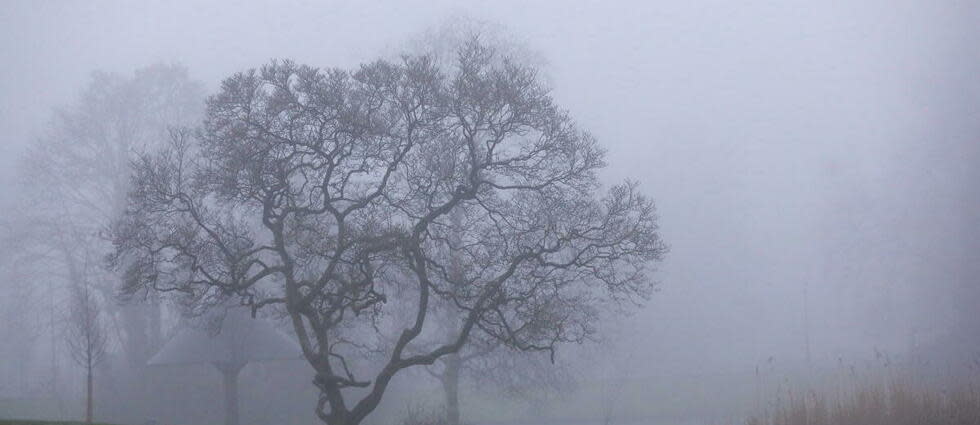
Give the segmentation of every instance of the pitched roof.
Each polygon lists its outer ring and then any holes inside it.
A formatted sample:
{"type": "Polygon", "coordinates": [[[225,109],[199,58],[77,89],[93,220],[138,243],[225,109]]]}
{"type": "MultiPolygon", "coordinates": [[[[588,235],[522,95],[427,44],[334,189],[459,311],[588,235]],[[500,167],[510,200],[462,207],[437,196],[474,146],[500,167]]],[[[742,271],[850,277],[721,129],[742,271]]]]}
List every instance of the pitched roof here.
{"type": "Polygon", "coordinates": [[[242,364],[255,361],[289,359],[299,359],[302,354],[300,348],[293,340],[276,329],[268,322],[261,319],[253,319],[244,308],[227,309],[217,325],[209,329],[198,326],[185,326],[172,338],[148,361],[148,365],[165,365],[211,363],[223,363],[242,364]]]}

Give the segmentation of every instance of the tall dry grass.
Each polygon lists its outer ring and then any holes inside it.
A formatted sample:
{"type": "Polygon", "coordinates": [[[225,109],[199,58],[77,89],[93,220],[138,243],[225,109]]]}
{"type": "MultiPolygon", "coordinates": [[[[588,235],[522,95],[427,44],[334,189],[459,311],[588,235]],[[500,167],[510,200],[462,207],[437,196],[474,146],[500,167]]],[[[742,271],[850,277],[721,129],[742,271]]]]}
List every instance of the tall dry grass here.
{"type": "Polygon", "coordinates": [[[830,400],[824,395],[811,392],[803,395],[789,395],[779,401],[769,410],[748,420],[746,425],[980,425],[980,391],[974,386],[965,386],[955,390],[937,390],[916,387],[906,384],[892,384],[885,387],[871,387],[855,391],[843,396],[839,395],[830,400]]]}

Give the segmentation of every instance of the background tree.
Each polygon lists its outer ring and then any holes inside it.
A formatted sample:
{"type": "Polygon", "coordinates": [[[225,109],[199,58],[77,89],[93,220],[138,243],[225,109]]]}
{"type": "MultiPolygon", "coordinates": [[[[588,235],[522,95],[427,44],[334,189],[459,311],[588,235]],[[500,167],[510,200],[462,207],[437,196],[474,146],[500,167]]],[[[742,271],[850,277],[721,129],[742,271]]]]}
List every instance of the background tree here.
{"type": "Polygon", "coordinates": [[[594,312],[607,303],[638,302],[650,292],[646,268],[666,252],[658,234],[653,204],[631,183],[616,185],[603,194],[596,174],[605,162],[596,140],[580,129],[537,82],[535,69],[515,63],[475,40],[460,48],[452,67],[438,65],[428,57],[407,55],[397,62],[378,60],[353,71],[321,70],[284,61],[234,75],[208,101],[206,119],[198,137],[178,133],[172,148],[140,162],[127,213],[116,231],[117,264],[128,264],[129,290],[178,291],[198,303],[234,296],[255,309],[276,306],[288,314],[321,395],[315,412],[330,425],[359,424],[376,409],[393,377],[405,369],[430,364],[465,347],[475,330],[516,350],[553,352],[560,343],[582,341],[593,333],[594,312]],[[447,343],[418,344],[437,329],[429,318],[432,304],[441,300],[454,307],[461,320],[447,343]],[[378,350],[373,332],[396,331],[395,343],[383,347],[384,365],[365,371],[354,364],[365,350],[378,350]],[[390,303],[415,310],[408,321],[384,314],[390,303]],[[448,220],[458,212],[464,233],[453,232],[448,220]],[[461,266],[459,280],[451,275],[450,259],[461,266]]]}
{"type": "MultiPolygon", "coordinates": [[[[170,126],[185,125],[199,118],[204,96],[202,87],[189,79],[186,69],[175,65],[154,65],[136,71],[132,76],[96,72],[76,104],[55,112],[47,132],[31,146],[21,164],[21,190],[7,221],[11,230],[3,235],[6,242],[19,246],[16,257],[34,269],[35,279],[51,283],[44,296],[50,301],[51,324],[60,323],[64,318],[61,313],[71,301],[71,289],[79,279],[90,282],[93,297],[98,299],[110,337],[117,340],[128,363],[126,385],[117,394],[128,399],[122,405],[131,410],[133,420],[144,419],[139,411],[145,399],[145,363],[162,339],[162,308],[154,295],[147,300],[120,300],[117,295],[121,277],[104,267],[104,257],[113,249],[107,230],[123,210],[130,184],[130,167],[137,154],[166,142],[170,126]],[[83,275],[72,279],[72,268],[83,275]]],[[[52,360],[52,389],[58,388],[56,361],[52,360]]],[[[53,325],[51,335],[58,335],[53,325]]]]}

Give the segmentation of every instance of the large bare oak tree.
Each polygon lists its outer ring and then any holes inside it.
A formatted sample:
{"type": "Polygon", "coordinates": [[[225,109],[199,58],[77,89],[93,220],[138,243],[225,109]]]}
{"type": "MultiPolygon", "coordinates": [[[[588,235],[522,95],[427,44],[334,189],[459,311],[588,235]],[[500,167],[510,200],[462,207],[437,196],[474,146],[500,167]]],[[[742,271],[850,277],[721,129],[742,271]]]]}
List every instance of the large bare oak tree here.
{"type": "Polygon", "coordinates": [[[205,122],[199,132],[175,131],[173,147],[138,163],[126,215],[116,228],[116,263],[130,272],[131,291],[152,290],[178,293],[189,304],[203,306],[234,296],[255,309],[276,308],[289,316],[321,395],[315,412],[330,425],[359,424],[378,406],[393,377],[407,368],[430,364],[463,348],[476,333],[518,350],[553,351],[558,344],[589,338],[597,308],[642,300],[651,290],[646,268],[664,254],[653,204],[630,182],[602,190],[596,173],[604,166],[602,150],[592,136],[578,128],[537,80],[535,70],[496,54],[494,50],[475,39],[459,49],[451,65],[439,65],[424,54],[366,64],[353,71],[314,68],[283,61],[231,76],[208,102],[205,122]],[[433,328],[429,308],[437,302],[452,306],[460,317],[448,340],[425,345],[433,328]],[[381,351],[386,360],[372,370],[352,366],[362,349],[381,351]],[[373,333],[396,329],[397,336],[382,345],[373,333]],[[411,309],[411,315],[387,315],[388,309],[411,309]]]}

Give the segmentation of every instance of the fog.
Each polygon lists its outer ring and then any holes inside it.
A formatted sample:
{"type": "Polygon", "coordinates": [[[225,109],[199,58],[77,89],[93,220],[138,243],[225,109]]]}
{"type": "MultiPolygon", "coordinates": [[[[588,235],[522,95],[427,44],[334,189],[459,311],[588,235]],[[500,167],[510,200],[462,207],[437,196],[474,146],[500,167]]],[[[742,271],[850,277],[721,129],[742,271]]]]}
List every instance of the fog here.
{"type": "MultiPolygon", "coordinates": [[[[970,365],[980,354],[980,322],[975,308],[980,292],[980,171],[980,4],[971,1],[751,2],[452,2],[45,2],[12,1],[0,4],[0,161],[4,232],[15,234],[16,217],[33,214],[18,194],[32,173],[24,160],[32,146],[49,134],[55,111],[75,105],[95,70],[131,77],[135,70],[155,64],[178,64],[212,96],[232,74],[282,58],[317,67],[349,68],[411,50],[430,34],[459,22],[475,23],[532,52],[555,101],[607,151],[600,179],[606,186],[630,179],[656,203],[660,236],[670,249],[648,275],[657,288],[638,308],[625,307],[627,314],[603,314],[594,341],[557,347],[555,365],[569,371],[576,383],[538,407],[470,385],[462,392],[464,423],[665,423],[738,423],[790,387],[806,392],[848,371],[862,370],[868,381],[908,373],[930,382],[954,376],[978,378],[970,365]]],[[[40,323],[27,358],[0,347],[0,418],[81,419],[82,373],[66,357],[61,360],[64,407],[55,408],[48,372],[61,333],[40,323]]],[[[273,362],[242,373],[241,423],[321,423],[313,413],[316,395],[309,366],[299,362],[273,362]]],[[[439,408],[438,385],[423,372],[397,377],[378,411],[364,423],[399,423],[417,398],[439,408]]],[[[5,272],[0,277],[0,309],[15,310],[23,286],[47,287],[49,278],[5,272]]],[[[195,424],[221,420],[220,409],[166,416],[166,410],[182,408],[177,400],[152,414],[162,423],[195,424]]],[[[160,401],[181,390],[180,375],[193,381],[195,373],[173,368],[150,374],[160,401]]],[[[107,395],[96,410],[95,421],[142,423],[151,415],[118,410],[107,395]]],[[[219,374],[189,390],[221,400],[219,374]]],[[[5,271],[18,261],[18,238],[4,236],[5,271]]],[[[0,344],[23,344],[10,321],[0,344]]],[[[178,326],[177,310],[167,310],[165,326],[178,326]]],[[[287,320],[278,320],[285,334],[293,331],[287,320]]],[[[109,352],[119,351],[110,334],[109,352]]]]}

